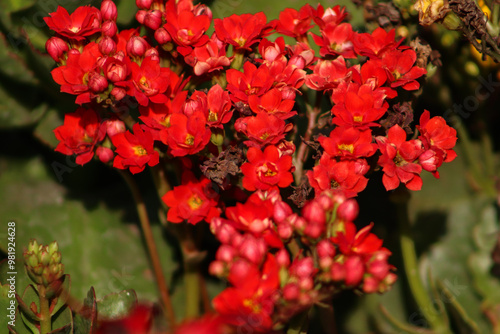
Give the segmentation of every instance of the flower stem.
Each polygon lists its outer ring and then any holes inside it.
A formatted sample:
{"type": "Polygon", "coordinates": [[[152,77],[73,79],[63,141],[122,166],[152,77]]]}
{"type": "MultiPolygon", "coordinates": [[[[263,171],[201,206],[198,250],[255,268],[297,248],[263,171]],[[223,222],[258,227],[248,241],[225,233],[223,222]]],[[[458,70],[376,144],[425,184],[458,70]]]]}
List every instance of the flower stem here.
{"type": "Polygon", "coordinates": [[[391,200],[396,204],[397,210],[397,216],[400,226],[400,242],[405,271],[410,289],[418,306],[420,311],[428,322],[436,334],[451,334],[448,323],[444,321],[434,306],[428,292],[424,286],[419,275],[418,264],[414,242],[411,234],[411,230],[408,212],[408,204],[410,197],[409,192],[404,188],[399,187],[392,195],[391,200]]]}
{"type": "Polygon", "coordinates": [[[46,288],[42,285],[38,285],[39,298],[40,306],[40,333],[42,334],[46,334],[52,332],[51,319],[49,301],[46,297],[46,288]]]}
{"type": "Polygon", "coordinates": [[[162,269],[161,264],[156,245],[153,235],[145,203],[135,181],[132,176],[125,171],[120,171],[121,174],[130,188],[136,204],[136,208],[139,218],[150,258],[163,305],[166,319],[168,320],[171,327],[174,328],[176,324],[176,320],[174,311],[170,297],[166,281],[162,269]]]}

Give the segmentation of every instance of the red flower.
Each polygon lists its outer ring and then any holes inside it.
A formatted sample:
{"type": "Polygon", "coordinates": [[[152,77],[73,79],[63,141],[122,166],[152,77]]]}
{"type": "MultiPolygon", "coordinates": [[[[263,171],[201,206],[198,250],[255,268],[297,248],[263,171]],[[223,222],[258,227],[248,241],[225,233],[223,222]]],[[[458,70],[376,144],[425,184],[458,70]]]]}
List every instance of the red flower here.
{"type": "Polygon", "coordinates": [[[207,111],[207,122],[209,126],[219,128],[223,128],[223,124],[228,123],[232,117],[233,113],[231,109],[231,103],[228,92],[223,90],[217,83],[209,91],[207,95],[208,108],[207,111]]]}
{"type": "Polygon", "coordinates": [[[174,223],[179,223],[185,220],[190,224],[196,224],[202,220],[209,221],[214,217],[218,217],[221,211],[217,208],[218,194],[212,188],[211,181],[203,176],[198,180],[191,171],[185,171],[182,176],[182,184],[165,194],[162,199],[169,208],[167,215],[167,221],[174,223]]]}
{"type": "Polygon", "coordinates": [[[256,148],[250,147],[247,153],[247,160],[249,161],[241,166],[241,170],[244,176],[243,181],[243,186],[246,190],[255,191],[256,189],[267,190],[275,186],[281,187],[282,188],[287,187],[293,182],[292,167],[292,156],[284,156],[280,157],[278,149],[274,146],[268,146],[263,152],[256,148]]]}
{"type": "Polygon", "coordinates": [[[292,8],[288,8],[280,12],[279,17],[277,24],[276,31],[279,33],[295,38],[299,40],[304,40],[309,29],[313,27],[311,23],[312,14],[315,10],[308,4],[306,4],[298,11],[292,8]]]}
{"type": "Polygon", "coordinates": [[[197,47],[187,56],[185,58],[186,63],[193,67],[194,75],[200,76],[206,73],[209,73],[223,69],[223,67],[228,67],[231,63],[229,59],[226,55],[225,44],[219,40],[215,34],[213,34],[211,39],[205,45],[197,47]]]}
{"type": "Polygon", "coordinates": [[[64,122],[62,126],[57,127],[54,131],[56,138],[60,141],[55,150],[56,151],[68,155],[77,154],[76,163],[82,165],[90,161],[94,154],[94,149],[97,144],[103,140],[106,134],[106,126],[101,124],[98,114],[92,109],[79,108],[73,113],[69,113],[65,115],[64,122]]]}
{"type": "Polygon", "coordinates": [[[101,18],[101,13],[99,9],[89,6],[79,6],[70,16],[65,8],[58,6],[56,12],[50,13],[50,17],[44,17],[44,20],[50,29],[63,36],[78,41],[84,41],[86,37],[94,34],[100,32],[101,18]]]}
{"type": "Polygon", "coordinates": [[[234,69],[230,69],[226,71],[227,87],[228,90],[231,94],[231,99],[234,103],[239,102],[248,103],[248,97],[252,95],[260,96],[267,92],[274,84],[274,79],[270,74],[269,68],[266,66],[261,66],[258,68],[250,62],[246,62],[243,66],[244,73],[234,69]]]}
{"type": "Polygon", "coordinates": [[[242,132],[250,139],[244,142],[244,144],[250,147],[255,147],[260,149],[265,146],[270,145],[276,145],[285,138],[285,134],[293,128],[293,123],[286,124],[285,121],[271,114],[264,113],[260,113],[256,116],[236,119],[235,128],[238,132],[242,132]]]}
{"type": "Polygon", "coordinates": [[[355,33],[353,32],[351,24],[347,23],[343,23],[338,25],[330,23],[325,26],[321,31],[321,37],[311,33],[311,35],[316,44],[320,47],[320,54],[322,57],[329,56],[334,56],[341,55],[345,58],[356,58],[352,41],[352,37],[355,33]]]}
{"type": "Polygon", "coordinates": [[[383,28],[379,27],[371,33],[361,33],[353,35],[353,41],[354,47],[357,53],[362,56],[366,56],[372,59],[378,59],[382,57],[385,52],[396,49],[403,39],[398,42],[395,41],[395,29],[391,29],[388,33],[383,28]]]}
{"type": "Polygon", "coordinates": [[[170,126],[160,132],[160,138],[163,143],[168,145],[169,154],[176,156],[183,156],[195,154],[202,150],[208,143],[210,141],[211,133],[210,129],[206,127],[206,119],[202,111],[197,111],[189,117],[180,113],[173,113],[168,120],[170,126]]]}
{"type": "Polygon", "coordinates": [[[213,305],[215,309],[223,318],[227,322],[236,326],[249,326],[250,330],[254,330],[261,333],[270,333],[273,322],[272,317],[275,302],[278,297],[277,292],[279,288],[279,268],[273,255],[268,254],[267,259],[263,266],[262,272],[255,270],[249,270],[243,279],[235,280],[230,281],[235,286],[226,289],[212,300],[213,305]]]}
{"type": "Polygon", "coordinates": [[[153,166],[159,163],[159,153],[154,150],[154,142],[151,133],[143,131],[137,122],[133,127],[134,135],[129,131],[119,133],[110,138],[116,148],[115,151],[117,155],[114,160],[113,167],[121,169],[128,169],[134,174],[141,172],[145,169],[145,165],[153,166]]]}
{"type": "Polygon", "coordinates": [[[238,15],[234,14],[223,19],[214,19],[215,32],[220,40],[226,43],[234,45],[235,50],[242,49],[250,50],[253,45],[259,42],[261,38],[269,35],[273,28],[273,24],[267,24],[267,20],[266,15],[262,12],[254,14],[246,14],[238,15]]]}
{"type": "Polygon", "coordinates": [[[164,103],[168,101],[168,97],[164,94],[169,86],[171,70],[169,68],[161,67],[158,60],[153,59],[153,57],[145,57],[140,66],[134,62],[131,63],[132,80],[115,84],[120,85],[127,86],[127,94],[135,97],[139,104],[146,107],[150,101],[156,103],[164,103]]]}
{"type": "Polygon", "coordinates": [[[428,72],[424,69],[417,66],[412,66],[415,64],[417,57],[416,52],[412,49],[402,49],[392,50],[384,54],[382,61],[388,73],[388,81],[391,82],[390,87],[401,87],[406,90],[417,90],[421,85],[415,80],[428,72]]]}
{"type": "MultiPolygon", "coordinates": [[[[99,73],[100,71],[97,66],[97,61],[102,56],[96,43],[92,42],[85,46],[81,54],[72,52],[69,53],[66,65],[55,68],[51,73],[53,78],[61,87],[61,92],[78,95],[75,102],[78,104],[89,103],[92,97],[96,96],[89,86],[90,86],[93,77],[101,77],[99,73]]],[[[102,78],[105,82],[107,80],[103,77],[102,78]]]]}
{"type": "Polygon", "coordinates": [[[399,125],[395,125],[388,130],[387,137],[378,136],[376,140],[382,154],[378,160],[378,164],[383,167],[384,176],[382,180],[386,190],[391,190],[397,188],[401,182],[405,184],[408,189],[413,190],[420,190],[422,186],[422,180],[419,175],[423,167],[415,162],[423,152],[422,142],[419,140],[414,140],[406,141],[406,133],[399,125]]]}
{"type": "Polygon", "coordinates": [[[313,68],[313,73],[307,76],[306,85],[310,88],[316,90],[328,90],[332,89],[337,88],[340,83],[348,80],[352,74],[350,70],[347,68],[346,63],[344,57],[340,56],[334,60],[319,60],[313,68]]]}
{"type": "Polygon", "coordinates": [[[446,124],[444,118],[438,116],[431,118],[429,111],[425,110],[420,119],[420,125],[417,125],[417,129],[419,130],[420,134],[419,138],[422,142],[425,148],[434,150],[440,156],[440,160],[444,162],[449,162],[455,159],[457,155],[453,148],[457,142],[456,130],[446,124]]]}
{"type": "Polygon", "coordinates": [[[297,111],[292,111],[295,101],[293,100],[284,100],[281,93],[277,88],[273,88],[261,96],[254,95],[248,96],[248,102],[251,109],[256,113],[266,113],[274,115],[284,120],[289,118],[297,114],[297,111]]]}
{"type": "Polygon", "coordinates": [[[205,33],[209,28],[211,20],[209,16],[204,14],[200,15],[196,15],[190,10],[183,10],[179,12],[171,11],[167,10],[165,14],[166,23],[163,27],[167,30],[175,43],[179,46],[177,50],[184,56],[188,54],[192,51],[192,47],[198,47],[208,43],[209,37],[205,33]]]}
{"type": "Polygon", "coordinates": [[[372,156],[377,151],[377,145],[372,142],[371,130],[368,129],[361,131],[356,128],[350,127],[337,127],[330,133],[329,137],[321,136],[318,139],[321,145],[329,155],[334,157],[338,156],[342,159],[353,159],[372,156]]]}

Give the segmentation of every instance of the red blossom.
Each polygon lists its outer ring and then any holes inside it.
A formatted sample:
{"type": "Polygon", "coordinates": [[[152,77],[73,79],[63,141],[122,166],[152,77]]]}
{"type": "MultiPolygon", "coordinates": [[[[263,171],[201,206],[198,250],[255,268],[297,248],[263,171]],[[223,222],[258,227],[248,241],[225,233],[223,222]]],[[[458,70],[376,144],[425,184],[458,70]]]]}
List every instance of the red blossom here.
{"type": "Polygon", "coordinates": [[[110,138],[116,148],[115,151],[117,155],[114,160],[113,167],[121,169],[129,169],[131,173],[135,174],[141,172],[145,169],[146,164],[152,167],[159,163],[159,153],[154,148],[154,142],[151,133],[143,131],[138,122],[133,127],[133,134],[129,131],[119,133],[110,138]]]}
{"type": "Polygon", "coordinates": [[[398,187],[401,182],[410,190],[420,190],[422,186],[422,180],[419,174],[422,172],[422,166],[415,162],[423,152],[422,142],[419,140],[414,140],[406,141],[406,133],[399,125],[395,125],[388,130],[387,137],[378,136],[376,139],[380,150],[382,154],[379,158],[378,164],[383,167],[384,174],[382,180],[384,185],[387,190],[392,190],[398,187]]]}
{"type": "Polygon", "coordinates": [[[417,129],[419,130],[420,134],[419,138],[422,142],[425,148],[434,150],[439,155],[441,162],[451,162],[457,155],[453,149],[457,140],[457,133],[455,129],[447,125],[444,118],[438,116],[431,118],[429,111],[425,110],[420,119],[420,125],[417,125],[417,129]]]}
{"type": "Polygon", "coordinates": [[[106,126],[101,124],[98,114],[93,109],[78,108],[75,112],[66,114],[64,118],[64,124],[54,130],[55,137],[60,141],[55,150],[56,151],[68,155],[76,154],[76,163],[81,165],[85,164],[91,160],[94,154],[94,149],[97,144],[103,140],[106,134],[106,126]]]}
{"type": "Polygon", "coordinates": [[[366,56],[372,59],[378,59],[382,58],[383,54],[388,51],[396,49],[403,39],[396,43],[395,36],[395,29],[391,29],[388,33],[383,28],[379,27],[371,33],[358,33],[353,36],[353,41],[354,47],[357,53],[362,56],[366,56]]]}
{"type": "Polygon", "coordinates": [[[76,8],[74,12],[70,15],[65,8],[58,6],[56,12],[50,13],[50,17],[44,17],[44,20],[50,29],[63,36],[78,41],[84,41],[86,37],[94,34],[100,32],[101,18],[101,13],[99,9],[89,6],[81,6],[76,8]]]}
{"type": "Polygon", "coordinates": [[[342,159],[353,159],[372,156],[377,151],[377,145],[372,142],[371,130],[361,130],[351,127],[337,127],[330,133],[329,137],[322,136],[318,139],[321,145],[329,155],[334,157],[338,156],[342,159]]]}
{"type": "Polygon", "coordinates": [[[314,41],[320,48],[320,54],[322,57],[342,55],[345,58],[356,58],[352,41],[353,35],[357,34],[352,29],[352,27],[350,23],[334,24],[329,23],[321,29],[321,37],[311,33],[311,35],[314,41]]]}
{"type": "Polygon", "coordinates": [[[300,41],[305,39],[307,33],[312,26],[311,21],[312,15],[315,10],[308,4],[306,4],[298,11],[292,8],[288,8],[280,12],[279,16],[279,20],[277,21],[276,32],[295,38],[300,41]]]}
{"type": "Polygon", "coordinates": [[[249,105],[252,110],[256,113],[266,113],[274,115],[279,118],[284,120],[289,118],[297,114],[297,111],[292,111],[295,101],[293,100],[283,99],[282,94],[277,88],[273,88],[261,96],[251,95],[248,99],[249,105]]]}
{"type": "Polygon", "coordinates": [[[267,92],[274,84],[274,79],[270,74],[269,68],[266,66],[261,66],[258,68],[250,62],[245,62],[243,66],[243,73],[234,69],[230,69],[226,71],[227,87],[228,90],[231,94],[231,100],[234,102],[242,102],[248,105],[248,97],[252,95],[260,96],[267,92]]]}
{"type": "Polygon", "coordinates": [[[306,85],[310,88],[316,90],[330,90],[338,87],[340,83],[348,80],[352,74],[350,69],[348,69],[345,60],[342,56],[340,56],[334,60],[320,60],[316,63],[312,69],[314,72],[308,75],[306,81],[306,85]]]}
{"type": "Polygon", "coordinates": [[[401,48],[396,50],[392,50],[385,53],[382,59],[385,69],[386,67],[389,82],[391,87],[401,87],[406,90],[416,90],[421,86],[416,80],[428,72],[424,69],[414,65],[417,58],[416,52],[412,49],[408,48],[403,49],[401,48]]]}
{"type": "Polygon", "coordinates": [[[275,186],[277,186],[282,188],[287,187],[293,182],[292,167],[292,156],[280,156],[278,149],[274,146],[268,146],[263,152],[257,148],[251,147],[247,153],[247,160],[249,161],[241,166],[241,170],[244,176],[243,179],[243,187],[249,191],[253,191],[257,189],[263,190],[267,190],[275,186]]]}
{"type": "Polygon", "coordinates": [[[185,171],[182,176],[182,181],[181,185],[174,187],[174,189],[166,193],[162,198],[165,203],[169,208],[167,215],[167,221],[174,223],[179,223],[185,220],[190,224],[196,224],[203,220],[210,222],[211,219],[220,215],[220,211],[217,207],[219,195],[212,189],[211,181],[203,176],[198,180],[191,171],[185,171]]]}
{"type": "Polygon", "coordinates": [[[165,14],[166,23],[163,27],[167,30],[173,40],[178,46],[177,50],[183,55],[185,56],[191,52],[193,47],[198,47],[202,46],[208,42],[209,38],[205,33],[209,28],[211,20],[209,16],[204,14],[200,15],[197,15],[190,10],[183,10],[177,13],[176,12],[167,10],[165,14]]]}
{"type": "Polygon", "coordinates": [[[193,67],[194,75],[200,76],[206,73],[209,73],[220,70],[230,65],[230,59],[226,55],[225,44],[219,40],[214,33],[211,39],[206,44],[202,46],[195,47],[193,51],[187,56],[185,58],[186,63],[193,67]]]}
{"type": "Polygon", "coordinates": [[[237,119],[235,123],[235,128],[236,130],[245,134],[249,140],[243,142],[244,144],[250,147],[262,148],[268,145],[276,145],[285,139],[285,134],[293,128],[293,124],[286,124],[285,121],[271,114],[264,113],[260,113],[255,116],[237,119]]]}
{"type": "Polygon", "coordinates": [[[223,90],[217,83],[209,91],[207,95],[208,108],[207,109],[207,124],[211,127],[219,128],[223,128],[223,124],[227,123],[231,120],[233,113],[231,109],[231,103],[228,92],[223,90]]]}

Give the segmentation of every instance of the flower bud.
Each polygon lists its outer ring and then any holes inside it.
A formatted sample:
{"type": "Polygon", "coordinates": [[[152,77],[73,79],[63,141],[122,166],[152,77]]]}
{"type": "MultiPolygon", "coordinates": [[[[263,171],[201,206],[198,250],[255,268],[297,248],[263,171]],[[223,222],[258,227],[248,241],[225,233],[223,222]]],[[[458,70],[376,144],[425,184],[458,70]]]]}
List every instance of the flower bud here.
{"type": "Polygon", "coordinates": [[[280,249],[275,255],[278,266],[283,267],[288,267],[290,264],[290,257],[288,252],[284,249],[280,249]]]}
{"type": "Polygon", "coordinates": [[[346,271],[344,265],[337,262],[335,262],[331,267],[331,276],[333,281],[340,282],[344,280],[345,279],[346,271]]]}
{"type": "Polygon", "coordinates": [[[151,59],[155,61],[159,61],[160,60],[159,55],[159,53],[157,49],[155,48],[150,48],[145,52],[144,56],[147,57],[151,57],[151,59]]]}
{"type": "Polygon", "coordinates": [[[306,204],[302,211],[303,218],[310,222],[316,222],[321,224],[325,224],[326,220],[326,216],[324,210],[321,205],[318,201],[313,201],[306,204]]]}
{"type": "Polygon", "coordinates": [[[379,281],[373,277],[369,276],[363,279],[363,289],[362,287],[363,292],[368,293],[373,293],[377,292],[379,285],[379,281]]]}
{"type": "Polygon", "coordinates": [[[316,269],[315,270],[314,263],[312,257],[306,257],[301,259],[295,260],[293,264],[292,263],[293,269],[293,273],[300,278],[307,278],[312,276],[316,269]]]}
{"type": "Polygon", "coordinates": [[[74,48],[73,48],[68,51],[68,55],[72,55],[70,54],[76,55],[80,55],[80,51],[78,49],[74,48]]]}
{"type": "Polygon", "coordinates": [[[344,264],[346,276],[345,277],[345,284],[348,286],[357,286],[361,281],[364,274],[364,265],[362,259],[358,256],[352,256],[347,258],[344,264]]]}
{"type": "MultiPolygon", "coordinates": [[[[229,280],[232,282],[241,282],[248,278],[248,275],[255,266],[247,261],[248,260],[241,259],[237,259],[233,264],[230,269],[229,274],[229,280]]],[[[256,277],[252,277],[253,280],[256,277]]]]}
{"type": "Polygon", "coordinates": [[[125,97],[126,95],[126,90],[122,88],[116,87],[115,87],[111,90],[110,94],[114,99],[115,101],[119,101],[125,97]]]}
{"type": "Polygon", "coordinates": [[[323,239],[317,244],[316,249],[318,256],[320,259],[325,258],[332,258],[335,254],[335,248],[331,241],[327,239],[323,239]]]}
{"type": "Polygon", "coordinates": [[[136,20],[141,24],[144,24],[145,17],[147,12],[144,10],[141,10],[137,11],[137,12],[135,16],[136,20]]]}
{"type": "Polygon", "coordinates": [[[193,9],[193,14],[196,16],[205,15],[209,17],[210,21],[212,20],[213,15],[209,7],[203,4],[197,4],[193,9]]]}
{"type": "Polygon", "coordinates": [[[97,93],[99,93],[105,90],[108,86],[108,82],[105,77],[96,73],[95,72],[92,76],[91,74],[88,82],[88,86],[92,92],[97,93]]]}
{"type": "Polygon", "coordinates": [[[50,37],[52,38],[48,39],[45,46],[48,53],[52,58],[55,62],[59,63],[63,60],[64,60],[65,53],[69,51],[69,49],[68,45],[65,41],[60,38],[56,37],[50,37]]]}
{"type": "Polygon", "coordinates": [[[127,41],[126,48],[127,54],[132,57],[139,57],[137,58],[143,57],[149,47],[148,43],[146,42],[144,38],[137,36],[133,36],[127,41]]]}
{"type": "Polygon", "coordinates": [[[117,8],[113,1],[108,0],[104,0],[101,4],[100,10],[102,15],[102,20],[107,20],[116,21],[117,17],[117,8]]]}
{"type": "Polygon", "coordinates": [[[281,239],[286,240],[290,239],[293,235],[293,231],[294,232],[292,227],[288,222],[284,221],[284,222],[277,225],[277,230],[278,234],[281,239]]]}
{"type": "Polygon", "coordinates": [[[305,228],[303,233],[308,237],[312,239],[316,239],[320,238],[325,231],[326,225],[315,221],[310,221],[305,228]]]}
{"type": "Polygon", "coordinates": [[[118,29],[115,21],[106,21],[102,24],[101,28],[101,32],[103,36],[105,36],[114,37],[117,33],[118,29]]]}
{"type": "Polygon", "coordinates": [[[209,268],[209,272],[210,274],[218,277],[222,277],[224,275],[225,267],[224,263],[220,261],[214,261],[210,263],[209,268]]]}
{"type": "Polygon", "coordinates": [[[152,5],[153,0],[136,0],[136,5],[139,9],[146,10],[150,9],[152,5]]]}
{"type": "Polygon", "coordinates": [[[115,52],[116,50],[116,44],[112,38],[108,36],[104,36],[99,42],[98,47],[99,47],[99,51],[104,55],[109,55],[115,52]]]}
{"type": "Polygon", "coordinates": [[[348,199],[339,206],[337,210],[337,216],[341,219],[345,221],[353,221],[357,218],[359,211],[359,206],[356,200],[352,199],[348,199]]]}
{"type": "Polygon", "coordinates": [[[250,235],[245,235],[239,249],[240,256],[247,259],[251,262],[258,265],[262,262],[267,250],[265,244],[264,240],[260,239],[260,240],[250,235]]]}
{"type": "Polygon", "coordinates": [[[219,247],[216,254],[216,260],[227,263],[231,263],[235,257],[236,253],[235,249],[229,245],[225,244],[219,247]]]}
{"type": "Polygon", "coordinates": [[[101,146],[99,146],[96,150],[96,154],[100,161],[105,164],[112,160],[114,158],[114,154],[112,150],[109,148],[101,146]]]}
{"type": "Polygon", "coordinates": [[[117,62],[111,62],[106,68],[106,78],[112,82],[117,82],[125,80],[127,73],[126,65],[125,64],[121,64],[117,62]]]}
{"type": "Polygon", "coordinates": [[[300,290],[297,284],[293,283],[288,283],[283,289],[283,298],[287,301],[292,301],[297,300],[300,294],[300,290]]]}
{"type": "Polygon", "coordinates": [[[292,210],[288,204],[282,201],[278,201],[274,204],[273,209],[273,217],[274,221],[278,224],[282,222],[293,213],[292,210]]]}
{"type": "Polygon", "coordinates": [[[160,28],[156,30],[154,34],[154,37],[159,44],[162,45],[167,43],[171,41],[172,39],[170,35],[167,31],[167,30],[163,28],[160,28]]]}
{"type": "Polygon", "coordinates": [[[159,28],[162,24],[163,15],[161,11],[157,10],[151,10],[146,13],[146,14],[144,18],[144,22],[143,24],[147,27],[153,30],[155,30],[159,28]]]}
{"type": "Polygon", "coordinates": [[[299,287],[303,290],[308,291],[313,289],[314,287],[314,283],[312,278],[310,277],[306,277],[308,278],[304,278],[299,281],[299,287]]]}
{"type": "Polygon", "coordinates": [[[107,134],[110,138],[119,133],[125,132],[126,131],[126,127],[124,122],[118,119],[110,119],[112,120],[108,120],[105,122],[106,130],[107,134]]]}

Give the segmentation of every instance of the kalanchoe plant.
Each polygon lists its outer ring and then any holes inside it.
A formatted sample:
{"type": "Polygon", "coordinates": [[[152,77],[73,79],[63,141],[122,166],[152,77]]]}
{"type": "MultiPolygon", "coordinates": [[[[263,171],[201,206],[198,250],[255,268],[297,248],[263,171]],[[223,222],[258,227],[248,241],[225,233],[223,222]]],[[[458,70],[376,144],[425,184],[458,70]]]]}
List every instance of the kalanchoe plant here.
{"type": "MultiPolygon", "coordinates": [[[[392,31],[381,28],[365,33],[356,32],[347,20],[345,8],[304,5],[300,10],[285,9],[278,20],[269,21],[264,13],[234,15],[214,20],[209,7],[189,1],[138,0],[136,18],[143,29],[118,30],[116,23],[118,13],[113,1],[103,0],[100,9],[82,6],[70,15],[62,6],[44,20],[56,35],[47,41],[46,50],[58,65],[51,73],[63,92],[74,95],[78,110],[67,114],[63,124],[53,131],[59,142],[56,151],[75,156],[77,164],[84,165],[94,158],[119,170],[131,188],[152,263],[169,332],[187,333],[197,328],[214,333],[241,331],[264,333],[301,330],[303,322],[297,320],[313,306],[327,305],[338,292],[351,289],[361,293],[381,293],[389,290],[396,279],[395,268],[388,263],[391,253],[371,231],[373,224],[360,229],[353,223],[360,211],[355,197],[366,188],[373,172],[382,171],[385,190],[401,187],[413,190],[422,189],[421,173],[426,170],[439,178],[438,167],[455,158],[456,131],[447,125],[443,118],[422,112],[416,137],[408,138],[411,94],[419,89],[427,70],[417,65],[417,53],[392,31]],[[162,217],[168,230],[177,237],[183,255],[187,318],[199,317],[202,302],[200,266],[205,254],[192,234],[206,223],[221,244],[208,271],[231,284],[211,301],[217,315],[208,316],[180,326],[163,276],[144,201],[132,175],[150,169],[163,205],[162,217]],[[289,36],[295,41],[286,45],[284,37],[270,38],[273,33],[289,36]],[[398,115],[400,103],[406,103],[406,114],[398,115]],[[210,36],[206,33],[213,20],[215,32],[210,36]],[[314,26],[320,34],[311,33],[314,26]]],[[[49,279],[60,279],[57,252],[27,257],[32,279],[39,279],[44,289],[50,285],[49,279]],[[38,267],[40,262],[49,267],[47,275],[38,267]]],[[[150,311],[137,310],[124,322],[104,326],[139,326],[144,333],[151,328],[150,311]]]]}

